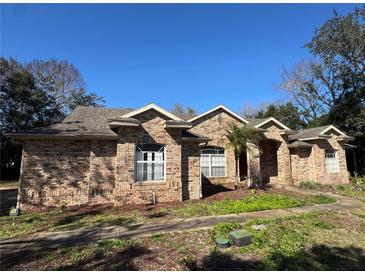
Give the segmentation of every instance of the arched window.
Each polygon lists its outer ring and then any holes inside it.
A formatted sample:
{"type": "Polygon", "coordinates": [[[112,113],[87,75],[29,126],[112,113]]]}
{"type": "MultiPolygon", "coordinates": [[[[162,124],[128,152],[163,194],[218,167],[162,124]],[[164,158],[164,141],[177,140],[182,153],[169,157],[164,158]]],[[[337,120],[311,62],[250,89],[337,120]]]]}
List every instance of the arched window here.
{"type": "Polygon", "coordinates": [[[148,144],[144,145],[136,145],[136,181],[161,181],[165,179],[165,150],[163,145],[155,144],[148,144]]]}
{"type": "Polygon", "coordinates": [[[211,146],[201,147],[201,172],[204,176],[209,177],[225,177],[226,175],[226,157],[224,148],[211,146]]]}

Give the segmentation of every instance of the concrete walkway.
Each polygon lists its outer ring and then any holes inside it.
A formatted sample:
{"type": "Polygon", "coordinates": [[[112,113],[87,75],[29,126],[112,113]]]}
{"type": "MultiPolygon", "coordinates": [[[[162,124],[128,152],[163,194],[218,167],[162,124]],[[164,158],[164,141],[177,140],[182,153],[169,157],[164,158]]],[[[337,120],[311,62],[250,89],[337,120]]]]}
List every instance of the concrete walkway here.
{"type": "MultiPolygon", "coordinates": [[[[44,249],[49,249],[78,244],[85,244],[97,241],[102,239],[115,238],[130,239],[144,236],[148,236],[159,233],[178,232],[201,229],[209,229],[218,223],[223,222],[236,222],[243,223],[256,218],[267,218],[291,216],[311,211],[329,211],[364,208],[365,204],[357,200],[329,193],[321,193],[333,197],[337,200],[337,203],[325,205],[319,205],[296,208],[268,210],[244,213],[215,216],[198,217],[186,219],[175,219],[157,223],[135,224],[118,226],[78,229],[68,231],[52,232],[42,232],[29,235],[12,238],[0,241],[0,252],[1,256],[9,255],[23,251],[38,251],[44,249]]],[[[319,194],[319,192],[315,192],[299,190],[295,187],[281,186],[276,186],[279,188],[284,188],[288,190],[310,194],[319,194]]]]}

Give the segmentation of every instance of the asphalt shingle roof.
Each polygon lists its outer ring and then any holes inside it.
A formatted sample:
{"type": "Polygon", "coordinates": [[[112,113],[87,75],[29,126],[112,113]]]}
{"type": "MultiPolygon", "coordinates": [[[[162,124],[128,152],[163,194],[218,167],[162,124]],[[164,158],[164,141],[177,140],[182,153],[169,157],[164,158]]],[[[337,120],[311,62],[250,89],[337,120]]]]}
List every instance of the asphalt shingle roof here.
{"type": "Polygon", "coordinates": [[[330,126],[328,125],[323,126],[317,127],[305,129],[300,131],[296,134],[290,136],[289,139],[292,140],[309,138],[318,137],[319,134],[324,130],[330,126]]]}
{"type": "MultiPolygon", "coordinates": [[[[96,135],[110,137],[118,135],[114,131],[110,129],[110,120],[117,119],[130,112],[134,109],[120,108],[116,109],[110,108],[89,107],[83,106],[79,106],[61,122],[47,127],[35,128],[18,132],[16,133],[20,134],[59,135],[81,136],[96,135]]],[[[258,119],[257,118],[245,118],[252,126],[256,126],[269,118],[258,119]]],[[[198,115],[186,114],[175,114],[184,121],[187,121],[198,115]]],[[[303,131],[304,136],[310,135],[311,136],[321,129],[321,128],[307,130],[303,131]]]]}
{"type": "Polygon", "coordinates": [[[90,107],[78,106],[75,110],[60,123],[59,123],[45,127],[34,128],[32,129],[20,131],[17,133],[34,134],[47,134],[54,135],[52,134],[69,135],[93,135],[118,136],[110,128],[108,120],[117,118],[133,110],[130,109],[114,109],[104,108],[90,107]]]}
{"type": "Polygon", "coordinates": [[[255,126],[267,120],[268,119],[270,118],[245,118],[244,116],[244,119],[248,121],[252,126],[255,126]]]}

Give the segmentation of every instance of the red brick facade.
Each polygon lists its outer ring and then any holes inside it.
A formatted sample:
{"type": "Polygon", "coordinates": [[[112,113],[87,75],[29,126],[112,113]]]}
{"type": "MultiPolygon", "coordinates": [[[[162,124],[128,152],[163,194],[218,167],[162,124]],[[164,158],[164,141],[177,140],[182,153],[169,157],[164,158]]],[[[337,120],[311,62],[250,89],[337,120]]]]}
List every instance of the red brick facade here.
{"type": "MultiPolygon", "coordinates": [[[[222,139],[228,124],[232,122],[243,124],[245,123],[220,108],[193,121],[190,132],[208,137],[212,140],[205,143],[182,141],[182,129],[166,129],[163,124],[170,118],[152,108],[133,117],[142,123],[137,127],[122,127],[117,130],[118,140],[65,140],[29,139],[24,141],[21,176],[21,206],[25,211],[28,207],[92,204],[109,203],[117,205],[126,204],[145,204],[155,202],[167,202],[201,198],[202,190],[200,159],[200,146],[209,145],[225,147],[226,140],[222,139]],[[161,181],[136,182],[136,145],[159,144],[165,146],[165,179],[161,181]]],[[[342,143],[333,138],[329,140],[311,140],[312,148],[289,149],[288,136],[279,125],[270,122],[260,127],[267,130],[259,148],[251,144],[247,153],[248,179],[250,183],[260,181],[265,183],[286,184],[296,184],[302,181],[310,180],[325,183],[348,183],[345,152],[342,143]],[[326,174],[324,152],[327,147],[336,148],[341,169],[339,173],[326,174]]],[[[209,183],[231,189],[235,187],[235,163],[234,154],[231,149],[225,149],[226,176],[209,178],[209,183]]]]}

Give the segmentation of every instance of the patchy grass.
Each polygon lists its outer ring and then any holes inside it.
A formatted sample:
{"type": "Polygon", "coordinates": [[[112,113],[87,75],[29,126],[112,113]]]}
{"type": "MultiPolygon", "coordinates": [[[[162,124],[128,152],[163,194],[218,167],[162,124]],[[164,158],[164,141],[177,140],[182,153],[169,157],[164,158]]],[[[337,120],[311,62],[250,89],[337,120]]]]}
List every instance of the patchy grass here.
{"type": "Polygon", "coordinates": [[[228,238],[230,232],[236,229],[241,228],[241,226],[240,224],[235,222],[236,223],[220,223],[216,225],[215,226],[213,230],[214,235],[214,239],[220,237],[228,238]]]}
{"type": "Polygon", "coordinates": [[[83,211],[71,210],[62,210],[58,209],[45,212],[36,212],[23,214],[14,218],[9,216],[0,218],[0,238],[4,238],[28,234],[43,231],[55,231],[70,230],[79,228],[107,226],[127,224],[136,222],[136,211],[131,211],[127,213],[122,213],[114,209],[104,209],[100,210],[97,208],[88,208],[83,211]]]}
{"type": "Polygon", "coordinates": [[[273,209],[291,208],[319,204],[327,204],[336,202],[336,200],[332,198],[323,195],[307,196],[303,198],[294,197],[276,194],[265,193],[260,195],[252,194],[239,200],[225,200],[214,202],[191,203],[182,208],[176,209],[177,215],[184,217],[216,215],[235,214],[246,212],[259,211],[273,209]]]}
{"type": "Polygon", "coordinates": [[[14,218],[8,217],[0,217],[0,238],[4,238],[28,234],[43,231],[55,231],[70,230],[80,228],[120,225],[143,222],[152,222],[175,218],[186,218],[198,216],[220,215],[282,208],[288,208],[319,204],[333,203],[336,200],[322,195],[292,196],[291,193],[285,194],[281,194],[262,192],[264,193],[250,193],[240,199],[236,199],[190,201],[179,203],[169,207],[162,205],[155,207],[146,207],[142,209],[91,207],[86,207],[77,209],[67,208],[57,209],[44,212],[27,213],[14,218]]]}
{"type": "Polygon", "coordinates": [[[364,202],[365,202],[365,177],[351,177],[350,180],[350,184],[337,185],[327,184],[322,184],[310,181],[302,182],[299,184],[299,188],[313,190],[315,190],[331,192],[345,196],[358,199],[364,202]]]}
{"type": "MultiPolygon", "coordinates": [[[[134,240],[128,240],[112,239],[86,245],[32,253],[25,255],[23,254],[2,258],[1,270],[171,270],[338,270],[363,270],[365,266],[365,219],[346,211],[337,213],[325,212],[317,213],[311,212],[291,217],[253,220],[243,225],[235,223],[224,223],[217,225],[214,229],[177,233],[157,234],[153,236],[134,240]],[[225,250],[220,250],[215,246],[214,237],[218,234],[224,234],[241,226],[253,234],[253,243],[245,247],[237,247],[233,246],[225,250]],[[258,232],[251,226],[264,223],[267,227],[258,232]]],[[[356,215],[365,216],[365,210],[356,210],[356,215]]]]}

